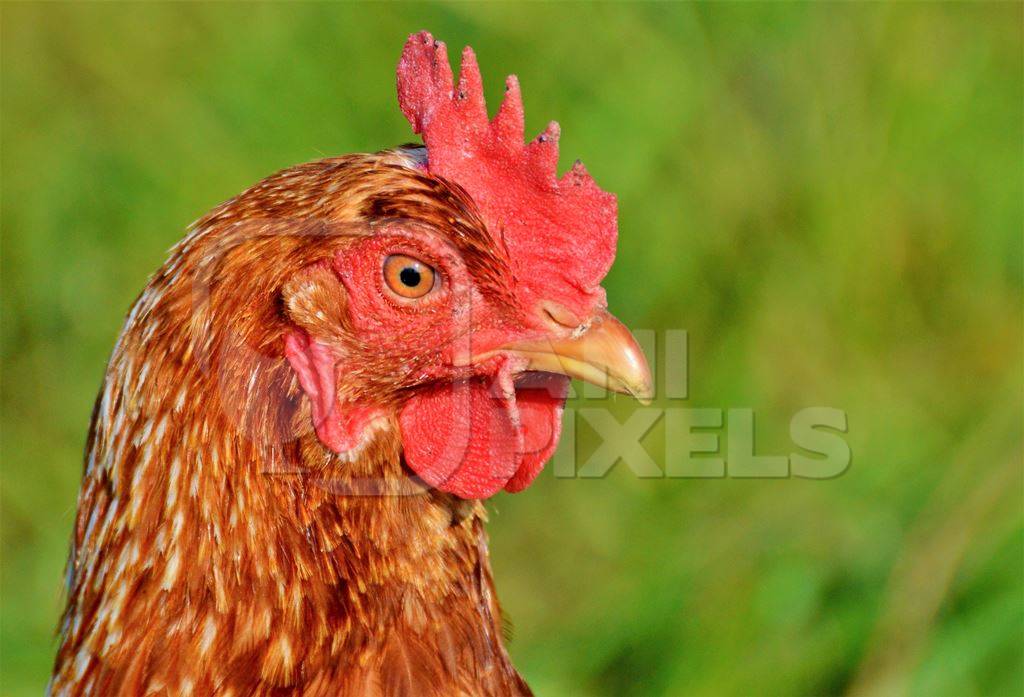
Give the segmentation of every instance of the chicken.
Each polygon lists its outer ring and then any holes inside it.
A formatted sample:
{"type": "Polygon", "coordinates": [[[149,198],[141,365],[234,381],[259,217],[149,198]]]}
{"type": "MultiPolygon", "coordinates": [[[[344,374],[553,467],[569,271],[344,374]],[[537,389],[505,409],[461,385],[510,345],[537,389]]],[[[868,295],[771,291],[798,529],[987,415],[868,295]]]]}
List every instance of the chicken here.
{"type": "Polygon", "coordinates": [[[488,121],[475,55],[466,48],[456,84],[442,43],[425,33],[410,36],[397,69],[400,107],[426,145],[327,159],[282,170],[197,220],[149,282],[127,316],[94,408],[67,574],[67,603],[51,689],[52,694],[285,695],[453,695],[530,694],[507,655],[489,561],[483,500],[501,490],[520,491],[532,482],[556,446],[569,378],[578,377],[647,399],[652,385],[645,358],[627,329],[608,313],[600,283],[613,260],[617,231],[615,197],[599,189],[580,163],[557,179],[557,123],[525,146],[520,88],[511,76],[497,117],[488,121]]]}

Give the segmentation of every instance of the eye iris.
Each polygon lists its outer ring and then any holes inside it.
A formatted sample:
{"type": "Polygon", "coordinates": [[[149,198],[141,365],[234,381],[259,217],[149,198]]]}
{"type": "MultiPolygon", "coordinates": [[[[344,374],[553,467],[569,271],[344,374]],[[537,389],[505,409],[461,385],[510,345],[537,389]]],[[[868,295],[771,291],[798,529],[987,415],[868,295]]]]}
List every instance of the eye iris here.
{"type": "Polygon", "coordinates": [[[437,278],[435,270],[430,266],[416,258],[400,254],[387,256],[384,262],[382,271],[385,283],[391,291],[403,299],[412,300],[423,298],[435,289],[437,278]]]}
{"type": "Polygon", "coordinates": [[[422,278],[421,273],[415,268],[411,266],[407,266],[400,271],[399,278],[404,285],[410,288],[414,288],[420,285],[422,278]]]}

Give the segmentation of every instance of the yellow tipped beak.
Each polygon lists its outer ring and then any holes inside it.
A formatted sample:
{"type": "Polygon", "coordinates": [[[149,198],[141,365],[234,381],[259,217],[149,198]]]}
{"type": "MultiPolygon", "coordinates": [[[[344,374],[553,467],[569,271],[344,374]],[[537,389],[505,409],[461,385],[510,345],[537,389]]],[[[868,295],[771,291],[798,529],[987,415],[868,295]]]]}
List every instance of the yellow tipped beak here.
{"type": "Polygon", "coordinates": [[[534,341],[513,343],[502,347],[499,351],[520,356],[529,361],[527,370],[555,373],[582,380],[619,393],[630,394],[646,405],[654,397],[650,369],[642,350],[629,330],[611,314],[602,311],[594,319],[590,326],[580,334],[562,338],[547,338],[534,341]]]}

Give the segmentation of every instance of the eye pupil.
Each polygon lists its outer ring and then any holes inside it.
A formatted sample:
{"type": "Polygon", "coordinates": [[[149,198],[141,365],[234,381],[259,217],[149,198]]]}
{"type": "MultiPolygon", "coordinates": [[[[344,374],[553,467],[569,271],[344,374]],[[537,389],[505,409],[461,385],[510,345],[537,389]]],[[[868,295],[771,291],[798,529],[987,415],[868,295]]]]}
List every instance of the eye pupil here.
{"type": "Polygon", "coordinates": [[[420,285],[422,278],[421,274],[415,267],[407,266],[401,270],[399,277],[400,281],[406,286],[410,288],[414,288],[420,285]]]}

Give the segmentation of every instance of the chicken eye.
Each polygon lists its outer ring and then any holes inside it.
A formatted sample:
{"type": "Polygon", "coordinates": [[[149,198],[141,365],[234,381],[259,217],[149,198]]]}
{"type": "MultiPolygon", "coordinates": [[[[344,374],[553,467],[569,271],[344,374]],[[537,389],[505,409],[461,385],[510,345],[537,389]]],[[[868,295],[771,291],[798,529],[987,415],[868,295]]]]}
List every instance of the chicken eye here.
{"type": "Polygon", "coordinates": [[[412,299],[421,298],[434,289],[436,282],[436,274],[433,268],[415,258],[403,255],[390,255],[384,261],[383,270],[384,278],[390,290],[403,298],[412,299]]]}

